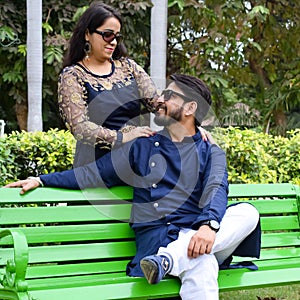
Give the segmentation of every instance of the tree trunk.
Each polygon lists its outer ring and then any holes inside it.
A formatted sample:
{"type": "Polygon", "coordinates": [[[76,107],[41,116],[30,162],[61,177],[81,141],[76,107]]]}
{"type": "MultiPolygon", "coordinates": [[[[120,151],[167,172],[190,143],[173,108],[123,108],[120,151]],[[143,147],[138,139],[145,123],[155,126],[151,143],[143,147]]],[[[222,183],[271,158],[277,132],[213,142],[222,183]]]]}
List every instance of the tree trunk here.
{"type": "Polygon", "coordinates": [[[27,131],[27,126],[28,112],[28,108],[26,104],[24,103],[18,104],[20,103],[16,103],[15,108],[17,120],[18,125],[20,130],[24,130],[27,131]]]}
{"type": "Polygon", "coordinates": [[[28,118],[27,123],[28,131],[43,131],[42,112],[42,72],[43,68],[42,33],[42,0],[27,0],[27,70],[28,92],[28,118]]]}
{"type": "Polygon", "coordinates": [[[284,135],[286,131],[287,125],[287,118],[285,113],[283,109],[278,109],[273,112],[273,113],[276,126],[277,130],[276,134],[284,135]]]}

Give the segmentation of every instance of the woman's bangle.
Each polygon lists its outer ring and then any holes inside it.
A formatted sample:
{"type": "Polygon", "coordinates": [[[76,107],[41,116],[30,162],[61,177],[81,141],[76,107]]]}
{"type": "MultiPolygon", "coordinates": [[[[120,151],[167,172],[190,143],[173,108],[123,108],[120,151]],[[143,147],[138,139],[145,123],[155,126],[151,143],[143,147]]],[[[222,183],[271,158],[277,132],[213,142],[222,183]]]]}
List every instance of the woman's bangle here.
{"type": "Polygon", "coordinates": [[[116,141],[115,142],[113,146],[115,148],[117,148],[121,146],[123,142],[123,133],[121,131],[117,131],[116,141]]]}
{"type": "Polygon", "coordinates": [[[41,177],[31,177],[31,176],[26,179],[29,179],[34,180],[39,183],[40,186],[43,187],[44,187],[44,185],[40,178],[41,177]]]}

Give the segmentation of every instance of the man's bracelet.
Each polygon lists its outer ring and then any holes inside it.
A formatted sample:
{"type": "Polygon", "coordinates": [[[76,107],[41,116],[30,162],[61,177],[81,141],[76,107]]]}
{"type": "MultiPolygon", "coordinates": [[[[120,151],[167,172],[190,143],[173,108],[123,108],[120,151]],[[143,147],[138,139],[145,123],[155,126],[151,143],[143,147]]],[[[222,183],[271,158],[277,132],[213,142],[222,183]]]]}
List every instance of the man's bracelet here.
{"type": "Polygon", "coordinates": [[[26,179],[29,179],[34,180],[39,183],[40,186],[43,187],[44,187],[44,185],[40,178],[38,177],[31,177],[31,176],[26,179]]]}

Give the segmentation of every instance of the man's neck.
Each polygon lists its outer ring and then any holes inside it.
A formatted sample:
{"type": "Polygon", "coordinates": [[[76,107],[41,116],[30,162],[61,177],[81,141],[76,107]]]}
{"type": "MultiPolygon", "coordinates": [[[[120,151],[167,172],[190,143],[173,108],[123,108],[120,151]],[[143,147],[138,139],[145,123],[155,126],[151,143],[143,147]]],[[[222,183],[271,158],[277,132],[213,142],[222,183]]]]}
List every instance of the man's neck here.
{"type": "Polygon", "coordinates": [[[195,124],[186,126],[188,125],[186,124],[184,125],[178,122],[172,124],[167,127],[167,129],[173,142],[181,142],[185,137],[192,136],[196,134],[196,129],[194,125],[195,124]]]}

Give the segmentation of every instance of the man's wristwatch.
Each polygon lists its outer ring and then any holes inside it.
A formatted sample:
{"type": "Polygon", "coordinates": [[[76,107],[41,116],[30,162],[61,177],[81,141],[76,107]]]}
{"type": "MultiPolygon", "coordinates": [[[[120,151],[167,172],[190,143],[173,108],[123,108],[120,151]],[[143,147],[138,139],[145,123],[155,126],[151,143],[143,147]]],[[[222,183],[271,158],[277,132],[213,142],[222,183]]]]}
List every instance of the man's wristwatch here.
{"type": "Polygon", "coordinates": [[[213,220],[205,220],[207,221],[203,221],[200,226],[201,227],[203,225],[207,225],[213,230],[216,232],[218,232],[220,227],[220,225],[217,221],[213,220]]]}

